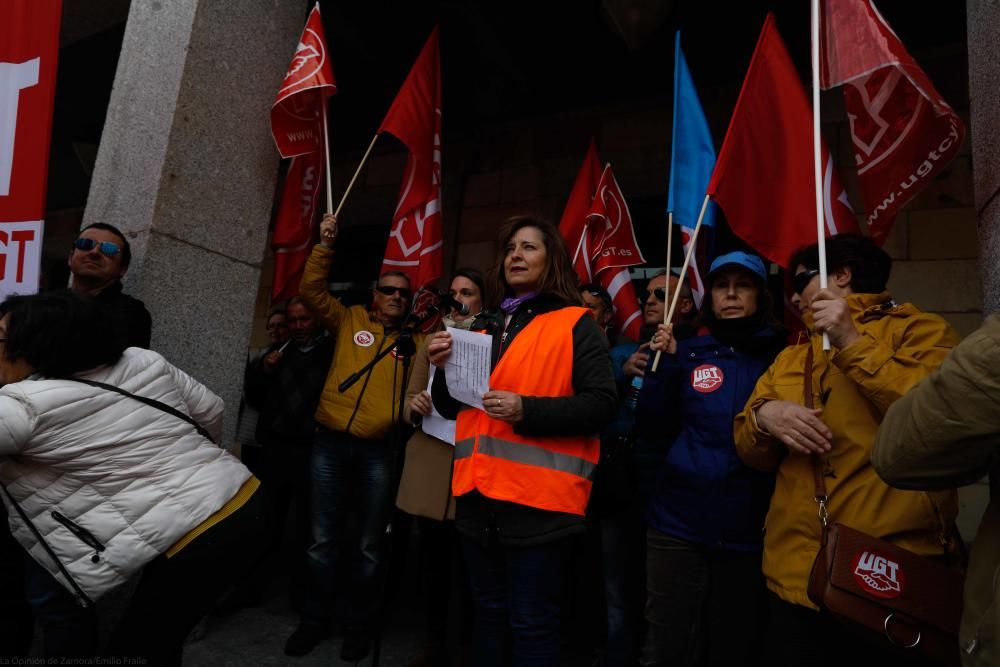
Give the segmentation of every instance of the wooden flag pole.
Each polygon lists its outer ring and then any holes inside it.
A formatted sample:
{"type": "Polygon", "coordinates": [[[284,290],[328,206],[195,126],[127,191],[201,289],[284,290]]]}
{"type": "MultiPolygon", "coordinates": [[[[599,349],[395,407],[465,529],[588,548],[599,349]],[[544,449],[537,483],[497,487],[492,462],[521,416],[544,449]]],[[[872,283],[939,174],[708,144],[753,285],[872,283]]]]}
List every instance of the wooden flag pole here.
{"type": "MultiPolygon", "coordinates": [[[[667,244],[666,262],[665,262],[667,274],[666,275],[667,281],[665,287],[669,289],[669,279],[672,274],[671,268],[672,254],[673,211],[668,211],[667,244]]],[[[667,310],[668,302],[665,303],[663,324],[668,324],[667,310]]]]}
{"type": "Polygon", "coordinates": [[[379,135],[377,132],[368,147],[349,183],[334,213],[335,216],[339,216],[341,210],[361,170],[364,166],[376,142],[379,135]]]}
{"type": "MultiPolygon", "coordinates": [[[[818,266],[821,289],[827,289],[827,262],[825,242],[825,227],[823,197],[823,178],[820,125],[820,23],[819,0],[811,0],[811,36],[813,131],[814,172],[818,259],[818,266]]],[[[823,350],[829,351],[831,347],[829,337],[824,331],[822,343],[823,350]]]]}
{"type": "MultiPolygon", "coordinates": [[[[679,298],[680,292],[683,286],[683,278],[687,273],[691,260],[696,248],[698,235],[706,212],[708,203],[710,199],[710,195],[706,194],[697,221],[696,225],[692,233],[691,241],[682,266],[680,277],[671,299],[669,308],[665,317],[664,322],[669,323],[672,319],[679,298]]],[[[661,355],[661,351],[657,351],[652,367],[653,372],[657,371],[661,355]]]]}

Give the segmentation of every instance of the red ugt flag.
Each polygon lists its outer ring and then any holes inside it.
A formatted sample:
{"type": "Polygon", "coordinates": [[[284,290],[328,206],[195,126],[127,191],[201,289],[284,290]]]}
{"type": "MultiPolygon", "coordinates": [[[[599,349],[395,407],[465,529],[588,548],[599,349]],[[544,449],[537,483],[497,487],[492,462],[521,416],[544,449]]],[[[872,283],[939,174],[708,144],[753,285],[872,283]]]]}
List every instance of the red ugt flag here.
{"type": "Polygon", "coordinates": [[[302,272],[312,244],[315,215],[325,163],[322,116],[326,111],[326,99],[337,91],[317,5],[310,13],[291,64],[272,108],[272,133],[282,157],[293,156],[286,177],[277,214],[272,243],[275,255],[274,278],[272,288],[272,302],[281,301],[297,294],[302,272]]]}
{"type": "Polygon", "coordinates": [[[635,237],[632,219],[625,200],[609,164],[605,168],[599,181],[587,219],[587,228],[591,252],[590,265],[597,280],[611,296],[614,307],[614,321],[623,335],[634,340],[639,339],[642,322],[641,312],[628,267],[645,263],[635,237]]]}
{"type": "Polygon", "coordinates": [[[438,28],[435,26],[378,131],[392,134],[405,144],[409,151],[406,169],[383,260],[382,271],[395,270],[403,271],[409,276],[412,286],[418,288],[426,285],[443,274],[443,235],[440,196],[441,172],[441,98],[438,28]]]}
{"type": "MultiPolygon", "coordinates": [[[[764,257],[785,267],[796,248],[816,242],[815,189],[813,174],[813,135],[811,106],[785,46],[774,24],[773,15],[769,14],[764,24],[707,191],[724,210],[731,229],[764,257]]],[[[859,231],[825,141],[822,141],[824,218],[828,235],[859,231]]]]}
{"type": "Polygon", "coordinates": [[[570,253],[574,269],[581,283],[593,282],[593,273],[590,267],[590,253],[587,244],[587,219],[602,173],[600,162],[594,140],[592,139],[589,147],[575,181],[559,224],[559,230],[570,253]]]}
{"type": "Polygon", "coordinates": [[[323,143],[321,114],[325,112],[325,100],[337,91],[318,6],[318,3],[310,13],[290,66],[272,107],[271,116],[272,133],[279,152],[283,158],[319,151],[323,143]]]}
{"type": "Polygon", "coordinates": [[[824,56],[821,79],[823,88],[842,86],[853,139],[860,188],[872,237],[879,245],[884,241],[899,210],[932,180],[959,153],[966,131],[957,114],[941,97],[870,0],[838,0],[824,3],[822,51],[824,56]]]}
{"type": "Polygon", "coordinates": [[[52,115],[58,53],[61,4],[60,0],[10,0],[0,3],[0,299],[11,293],[34,293],[39,287],[40,265],[52,115]]]}

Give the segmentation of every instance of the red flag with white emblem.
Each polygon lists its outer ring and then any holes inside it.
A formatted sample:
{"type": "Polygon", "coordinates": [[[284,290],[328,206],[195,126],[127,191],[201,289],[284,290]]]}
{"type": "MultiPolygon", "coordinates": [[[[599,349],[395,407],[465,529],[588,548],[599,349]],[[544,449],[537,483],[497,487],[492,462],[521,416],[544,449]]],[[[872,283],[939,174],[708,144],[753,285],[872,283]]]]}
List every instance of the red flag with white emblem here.
{"type": "Polygon", "coordinates": [[[592,139],[589,147],[575,181],[559,224],[559,230],[569,250],[574,269],[582,283],[593,282],[593,274],[590,268],[590,255],[587,244],[587,219],[602,173],[602,169],[594,140],[592,139]]]}
{"type": "Polygon", "coordinates": [[[279,152],[283,158],[319,151],[323,143],[321,114],[325,112],[325,100],[337,91],[318,7],[318,3],[310,13],[296,49],[295,54],[273,104],[271,114],[272,133],[279,152]]]}
{"type": "Polygon", "coordinates": [[[399,199],[393,219],[381,271],[400,270],[409,276],[413,287],[419,288],[440,277],[443,272],[443,236],[441,208],[441,96],[438,27],[434,28],[378,131],[392,134],[407,146],[409,154],[399,199]]]}
{"type": "Polygon", "coordinates": [[[285,179],[271,243],[275,254],[274,280],[272,286],[272,303],[296,295],[304,266],[313,241],[315,214],[324,167],[323,118],[327,98],[337,91],[317,3],[310,14],[290,65],[272,108],[271,117],[272,133],[281,157],[293,157],[285,179]]]}
{"type": "Polygon", "coordinates": [[[884,241],[898,211],[930,182],[960,152],[966,129],[955,111],[945,102],[870,0],[838,0],[825,3],[823,18],[823,65],[821,79],[823,88],[842,86],[854,147],[860,189],[872,238],[880,244],[884,241]]]}
{"type": "MultiPolygon", "coordinates": [[[[757,252],[773,262],[786,266],[791,254],[799,247],[816,243],[815,186],[813,176],[813,136],[811,107],[802,83],[774,23],[773,15],[769,14],[763,27],[707,191],[725,212],[730,228],[757,252]]],[[[822,144],[824,216],[828,235],[859,230],[827,146],[824,140],[822,144]]]]}
{"type": "Polygon", "coordinates": [[[597,282],[609,292],[614,306],[614,320],[622,334],[634,340],[639,338],[642,322],[641,311],[628,268],[645,262],[635,237],[632,220],[626,202],[609,164],[605,168],[600,178],[586,222],[589,251],[589,265],[597,282]]]}

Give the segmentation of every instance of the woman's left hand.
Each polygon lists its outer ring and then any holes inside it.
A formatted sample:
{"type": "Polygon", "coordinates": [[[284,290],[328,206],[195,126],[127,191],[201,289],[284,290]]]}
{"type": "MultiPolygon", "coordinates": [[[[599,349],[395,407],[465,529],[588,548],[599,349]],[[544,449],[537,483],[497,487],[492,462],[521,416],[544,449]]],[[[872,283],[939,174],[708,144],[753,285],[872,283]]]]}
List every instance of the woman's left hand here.
{"type": "Polygon", "coordinates": [[[523,408],[521,396],[510,391],[490,390],[483,395],[483,403],[486,414],[492,418],[514,424],[521,422],[523,418],[523,408]]]}

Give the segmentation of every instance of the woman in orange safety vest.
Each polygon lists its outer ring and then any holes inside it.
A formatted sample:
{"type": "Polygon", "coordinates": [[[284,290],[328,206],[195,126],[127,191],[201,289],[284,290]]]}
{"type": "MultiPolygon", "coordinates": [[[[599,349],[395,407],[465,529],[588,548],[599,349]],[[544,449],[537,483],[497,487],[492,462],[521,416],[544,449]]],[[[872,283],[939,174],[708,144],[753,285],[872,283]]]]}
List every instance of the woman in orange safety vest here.
{"type": "Polygon", "coordinates": [[[476,406],[460,404],[449,396],[445,370],[453,344],[448,332],[439,333],[429,342],[430,361],[438,367],[431,392],[436,408],[446,417],[457,416],[452,490],[456,498],[456,528],[460,534],[475,605],[472,664],[483,667],[505,664],[507,635],[511,636],[510,664],[516,667],[557,664],[559,649],[559,621],[569,537],[584,531],[584,515],[599,454],[599,433],[613,417],[616,404],[615,386],[605,337],[581,303],[569,257],[559,233],[551,223],[529,217],[515,217],[501,229],[496,260],[487,277],[488,302],[501,308],[483,311],[471,329],[492,336],[492,369],[488,390],[476,406]]]}

